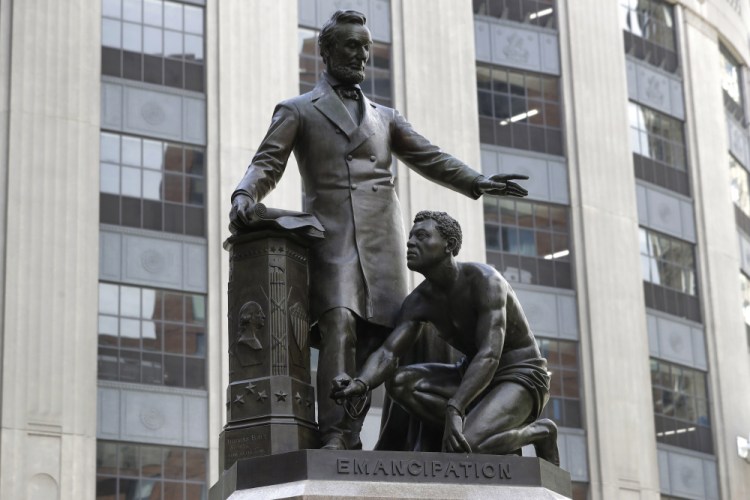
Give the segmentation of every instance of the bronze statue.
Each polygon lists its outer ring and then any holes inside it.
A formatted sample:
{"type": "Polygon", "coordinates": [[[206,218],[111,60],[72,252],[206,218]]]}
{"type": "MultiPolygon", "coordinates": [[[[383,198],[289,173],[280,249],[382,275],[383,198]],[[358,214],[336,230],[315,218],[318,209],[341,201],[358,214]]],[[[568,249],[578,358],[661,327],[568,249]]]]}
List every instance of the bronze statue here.
{"type": "Polygon", "coordinates": [[[407,244],[407,266],[427,278],[406,299],[401,310],[397,326],[383,345],[369,357],[356,379],[344,373],[334,379],[331,398],[351,401],[384,382],[390,395],[398,404],[430,426],[443,430],[442,450],[448,452],[510,454],[529,444],[533,444],[539,457],[559,466],[559,456],[556,441],[557,427],[550,419],[538,419],[549,397],[549,377],[547,367],[517,297],[508,283],[493,267],[479,263],[460,263],[454,260],[461,246],[461,228],[455,220],[443,212],[424,211],[417,214],[407,244]],[[426,363],[399,367],[399,357],[407,352],[421,334],[426,323],[433,326],[438,335],[467,357],[457,364],[426,363]]]}
{"type": "MultiPolygon", "coordinates": [[[[243,227],[250,221],[254,208],[275,186],[284,171],[289,155],[294,151],[305,188],[304,209],[316,217],[325,228],[326,238],[310,248],[310,315],[320,337],[319,387],[325,387],[334,376],[343,372],[353,373],[383,341],[391,329],[407,289],[401,212],[391,173],[392,154],[428,179],[475,199],[484,194],[525,196],[528,192],[512,180],[528,178],[515,175],[497,175],[486,178],[417,133],[397,111],[369,101],[362,93],[358,84],[363,81],[372,42],[364,14],[354,11],[337,11],[323,27],[318,42],[326,69],[316,87],[310,92],[282,102],[276,106],[269,130],[232,197],[231,223],[235,227],[243,227]]],[[[361,447],[359,435],[366,408],[357,419],[352,419],[325,394],[318,394],[319,424],[324,449],[356,449],[361,447]]]]}

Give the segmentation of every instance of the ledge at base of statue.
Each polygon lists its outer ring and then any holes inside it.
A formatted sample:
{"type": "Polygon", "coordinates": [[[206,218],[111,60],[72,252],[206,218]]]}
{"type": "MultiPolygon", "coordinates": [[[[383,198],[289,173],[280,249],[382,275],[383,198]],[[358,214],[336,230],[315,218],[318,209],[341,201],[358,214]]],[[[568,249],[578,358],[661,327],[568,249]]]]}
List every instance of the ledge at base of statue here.
{"type": "Polygon", "coordinates": [[[533,457],[443,453],[379,451],[338,451],[310,449],[240,460],[223,473],[221,478],[210,490],[209,500],[250,500],[292,498],[301,500],[330,498],[343,499],[363,499],[408,498],[413,499],[484,498],[521,500],[544,499],[571,499],[571,483],[569,473],[543,460],[533,457]]]}

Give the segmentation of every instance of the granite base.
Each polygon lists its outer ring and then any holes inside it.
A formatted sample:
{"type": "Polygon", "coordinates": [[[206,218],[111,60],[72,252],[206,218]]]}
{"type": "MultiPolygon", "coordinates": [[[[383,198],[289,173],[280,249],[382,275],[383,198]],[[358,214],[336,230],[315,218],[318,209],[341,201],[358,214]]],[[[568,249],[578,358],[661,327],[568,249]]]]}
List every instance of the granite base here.
{"type": "Polygon", "coordinates": [[[537,499],[569,499],[571,495],[570,477],[567,472],[543,460],[531,457],[404,452],[301,450],[288,453],[240,460],[223,474],[219,482],[211,488],[209,500],[311,499],[394,499],[398,498],[419,499],[457,499],[480,498],[532,500],[537,499]]]}

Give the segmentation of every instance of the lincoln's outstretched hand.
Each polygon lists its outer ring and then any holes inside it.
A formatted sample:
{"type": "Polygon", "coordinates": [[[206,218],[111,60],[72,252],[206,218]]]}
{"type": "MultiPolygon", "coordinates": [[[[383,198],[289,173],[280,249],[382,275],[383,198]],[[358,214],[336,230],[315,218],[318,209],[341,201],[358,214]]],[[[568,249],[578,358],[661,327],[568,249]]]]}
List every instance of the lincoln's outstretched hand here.
{"type": "Polygon", "coordinates": [[[250,196],[241,193],[237,193],[232,200],[232,207],[229,214],[230,222],[236,226],[241,227],[249,225],[251,215],[257,203],[250,196]]]}
{"type": "Polygon", "coordinates": [[[497,174],[487,178],[483,179],[476,184],[481,194],[508,196],[520,197],[524,197],[528,195],[528,191],[512,180],[528,180],[529,176],[516,174],[497,174]]]}

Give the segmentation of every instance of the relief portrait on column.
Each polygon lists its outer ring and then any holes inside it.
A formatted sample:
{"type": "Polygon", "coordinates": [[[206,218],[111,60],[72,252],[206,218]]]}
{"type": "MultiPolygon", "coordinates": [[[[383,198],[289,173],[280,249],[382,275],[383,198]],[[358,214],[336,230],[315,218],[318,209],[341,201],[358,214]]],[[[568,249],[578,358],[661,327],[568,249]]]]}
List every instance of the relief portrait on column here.
{"type": "Polygon", "coordinates": [[[263,347],[258,336],[265,325],[265,321],[266,317],[261,306],[257,302],[251,301],[247,301],[240,309],[238,322],[237,339],[229,349],[241,366],[246,367],[259,362],[256,355],[257,351],[261,351],[263,347]]]}
{"type": "Polygon", "coordinates": [[[486,194],[524,197],[528,192],[513,181],[527,177],[514,174],[485,177],[458,159],[445,152],[418,133],[398,111],[370,101],[360,89],[373,41],[364,14],[348,10],[335,12],[323,27],[318,39],[319,49],[326,68],[313,91],[283,101],[276,106],[268,131],[232,197],[231,224],[238,228],[248,226],[254,208],[274,188],[284,172],[289,156],[294,153],[304,185],[304,210],[317,218],[325,229],[326,236],[310,248],[310,320],[312,345],[320,349],[318,372],[318,420],[323,448],[331,449],[361,449],[360,432],[367,407],[354,419],[329,397],[328,390],[332,379],[340,373],[356,373],[370,354],[380,347],[394,326],[398,312],[407,293],[406,247],[401,212],[391,169],[394,156],[411,169],[435,183],[474,199],[486,194]]]}

